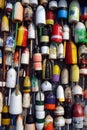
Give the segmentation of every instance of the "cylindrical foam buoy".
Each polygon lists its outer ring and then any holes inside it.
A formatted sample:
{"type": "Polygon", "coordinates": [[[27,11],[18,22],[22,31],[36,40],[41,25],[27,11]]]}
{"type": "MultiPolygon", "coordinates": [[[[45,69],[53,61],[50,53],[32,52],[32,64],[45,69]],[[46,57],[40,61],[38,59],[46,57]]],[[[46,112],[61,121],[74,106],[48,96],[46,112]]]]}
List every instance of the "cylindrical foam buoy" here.
{"type": "Polygon", "coordinates": [[[73,0],[73,2],[72,0],[69,6],[69,23],[75,23],[79,22],[80,12],[80,5],[78,1],[77,0],[73,0]]]}
{"type": "Polygon", "coordinates": [[[36,127],[38,130],[42,130],[44,126],[45,115],[45,111],[36,111],[36,127]]]}
{"type": "Polygon", "coordinates": [[[16,130],[24,130],[23,120],[23,116],[22,115],[18,115],[16,122],[16,130]]]}
{"type": "Polygon", "coordinates": [[[52,33],[51,38],[51,42],[56,42],[61,43],[62,41],[63,31],[62,30],[62,26],[58,24],[54,24],[52,27],[52,33]]]}
{"type": "Polygon", "coordinates": [[[33,23],[30,23],[29,27],[28,25],[28,39],[35,39],[35,27],[33,23]]]}
{"type": "Polygon", "coordinates": [[[58,18],[63,19],[67,19],[68,14],[67,1],[65,0],[60,0],[58,3],[58,13],[57,14],[58,18]]]}
{"type": "Polygon", "coordinates": [[[63,116],[58,116],[60,117],[55,117],[54,122],[54,126],[57,127],[61,127],[65,125],[65,120],[63,116]]]}
{"type": "Polygon", "coordinates": [[[72,65],[70,71],[70,81],[73,82],[79,82],[79,75],[80,73],[78,65],[72,65]]]}
{"type": "Polygon", "coordinates": [[[24,6],[28,6],[29,4],[29,0],[22,0],[22,5],[24,6]]]}
{"type": "Polygon", "coordinates": [[[14,5],[12,13],[12,19],[14,22],[19,21],[17,22],[22,22],[23,18],[23,7],[21,3],[22,2],[16,2],[14,5]]]}
{"type": "Polygon", "coordinates": [[[64,68],[61,72],[61,83],[64,84],[68,84],[69,82],[69,73],[67,68],[64,68]]]}
{"type": "Polygon", "coordinates": [[[72,90],[72,94],[75,95],[81,95],[82,97],[83,93],[82,88],[80,85],[75,85],[72,90]]]}
{"type": "Polygon", "coordinates": [[[27,22],[32,22],[33,16],[33,11],[31,7],[32,6],[28,6],[24,8],[24,21],[27,22]]]}
{"type": "Polygon", "coordinates": [[[64,47],[62,43],[61,43],[58,45],[57,54],[58,59],[63,60],[64,58],[64,47]]]}
{"type": "Polygon", "coordinates": [[[58,5],[57,6],[57,1],[55,0],[51,0],[53,1],[49,1],[49,9],[52,10],[53,10],[57,9],[58,5]]]}
{"type": "Polygon", "coordinates": [[[45,81],[41,84],[41,88],[43,92],[52,91],[52,85],[49,81],[45,81]]]}
{"type": "Polygon", "coordinates": [[[35,106],[36,111],[43,111],[44,109],[44,100],[45,96],[44,98],[44,93],[40,92],[38,92],[36,96],[36,100],[35,103],[36,101],[35,106]]]}
{"type": "Polygon", "coordinates": [[[39,90],[39,82],[37,77],[35,76],[33,76],[31,81],[32,85],[31,88],[33,93],[34,92],[38,92],[39,90]]]}
{"type": "Polygon", "coordinates": [[[6,7],[6,12],[8,16],[10,16],[12,12],[13,7],[11,2],[7,2],[6,7]]]}
{"type": "Polygon", "coordinates": [[[71,41],[69,41],[66,45],[66,49],[65,60],[66,64],[77,64],[77,48],[75,44],[71,41]]]}
{"type": "Polygon", "coordinates": [[[75,35],[74,40],[75,38],[75,43],[80,43],[85,42],[86,38],[86,29],[85,25],[81,22],[78,22],[75,27],[75,35]]]}
{"type": "Polygon", "coordinates": [[[23,108],[29,108],[30,104],[30,94],[28,93],[23,93],[23,105],[22,103],[23,108]]]}
{"type": "Polygon", "coordinates": [[[9,108],[7,104],[7,99],[9,98],[5,97],[5,105],[3,106],[2,113],[2,117],[1,122],[2,126],[6,126],[10,125],[10,121],[12,121],[10,119],[9,108]]]}
{"type": "Polygon", "coordinates": [[[54,25],[54,15],[53,11],[49,10],[47,10],[46,15],[46,25],[54,25]]]}
{"type": "Polygon", "coordinates": [[[63,27],[63,40],[69,40],[70,36],[70,30],[68,25],[66,24],[64,24],[63,27]]]}
{"type": "Polygon", "coordinates": [[[59,105],[55,108],[54,113],[54,115],[57,116],[63,116],[64,114],[64,110],[63,106],[59,105]]]}
{"type": "Polygon", "coordinates": [[[28,35],[28,31],[26,27],[22,25],[23,26],[20,26],[18,30],[17,41],[16,40],[17,44],[16,43],[17,46],[26,47],[27,43],[28,35]]]}
{"type": "Polygon", "coordinates": [[[72,92],[71,87],[67,86],[65,89],[65,102],[67,103],[71,103],[72,101],[72,92]]]}
{"type": "Polygon", "coordinates": [[[43,61],[42,68],[43,68],[42,71],[42,78],[47,80],[50,79],[51,79],[52,75],[52,62],[48,59],[45,58],[43,61]]]}
{"type": "Polygon", "coordinates": [[[1,31],[4,32],[9,32],[9,20],[7,16],[5,14],[2,18],[1,23],[1,31]]]}
{"type": "Polygon", "coordinates": [[[23,92],[26,93],[31,92],[31,81],[29,76],[25,76],[23,86],[23,92]]]}
{"type": "Polygon", "coordinates": [[[52,110],[54,110],[56,106],[56,98],[52,91],[48,92],[45,96],[45,109],[52,110]]]}
{"type": "Polygon", "coordinates": [[[57,59],[57,47],[55,43],[51,43],[49,50],[49,59],[57,59]]]}
{"type": "Polygon", "coordinates": [[[16,71],[12,66],[7,72],[6,85],[6,87],[11,88],[15,88],[16,82],[16,75],[17,75],[16,71]]]}
{"type": "Polygon", "coordinates": [[[21,58],[21,64],[23,64],[28,65],[29,63],[29,49],[27,48],[25,48],[22,53],[21,58]]]}
{"type": "Polygon", "coordinates": [[[55,82],[59,82],[60,76],[60,69],[59,65],[55,64],[53,67],[53,72],[52,81],[55,82]]]}
{"type": "Polygon", "coordinates": [[[40,4],[37,8],[36,13],[36,24],[37,26],[41,25],[45,25],[46,23],[46,17],[45,8],[41,5],[40,4]]]}
{"type": "Polygon", "coordinates": [[[9,113],[13,115],[17,115],[22,113],[22,96],[20,91],[19,90],[18,95],[16,95],[16,91],[13,91],[11,95],[11,96],[10,100],[11,98],[10,102],[9,113]]]}
{"type": "Polygon", "coordinates": [[[60,102],[64,102],[65,100],[64,94],[64,90],[62,86],[60,85],[58,85],[56,95],[57,93],[57,100],[60,102]]]}
{"type": "Polygon", "coordinates": [[[75,105],[74,103],[73,112],[73,123],[74,127],[78,129],[79,127],[79,129],[83,128],[83,119],[84,113],[83,108],[80,103],[76,103],[75,105]],[[78,126],[78,124],[79,124],[79,125],[78,126]]]}
{"type": "Polygon", "coordinates": [[[3,96],[1,92],[0,93],[0,114],[2,112],[3,108],[3,96]]]}
{"type": "Polygon", "coordinates": [[[5,6],[5,0],[1,0],[0,3],[0,9],[3,10],[5,6]]]}
{"type": "Polygon", "coordinates": [[[45,119],[44,128],[44,130],[54,130],[53,121],[53,119],[51,115],[47,115],[45,119]]]}
{"type": "Polygon", "coordinates": [[[38,5],[38,0],[30,0],[30,4],[32,8],[36,8],[38,5]]]}
{"type": "Polygon", "coordinates": [[[36,130],[35,123],[35,119],[32,113],[31,114],[31,109],[30,111],[27,115],[26,117],[25,130],[36,130]]]}
{"type": "Polygon", "coordinates": [[[87,20],[87,5],[83,4],[85,5],[83,5],[79,8],[81,9],[80,18],[82,20],[87,20]]]}

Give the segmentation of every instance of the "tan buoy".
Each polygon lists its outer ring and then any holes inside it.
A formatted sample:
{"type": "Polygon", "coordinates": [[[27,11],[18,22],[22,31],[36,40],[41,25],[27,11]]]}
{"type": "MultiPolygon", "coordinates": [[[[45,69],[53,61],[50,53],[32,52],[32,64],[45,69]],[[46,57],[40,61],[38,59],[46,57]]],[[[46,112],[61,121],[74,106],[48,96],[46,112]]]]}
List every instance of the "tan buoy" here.
{"type": "Polygon", "coordinates": [[[3,106],[3,96],[1,92],[0,93],[0,114],[2,112],[3,106]]]}
{"type": "Polygon", "coordinates": [[[16,122],[16,130],[24,130],[23,117],[22,115],[18,115],[16,122]]]}
{"type": "Polygon", "coordinates": [[[20,91],[18,90],[17,96],[16,94],[16,90],[14,90],[11,95],[11,96],[10,100],[11,98],[10,102],[9,113],[13,115],[17,115],[22,113],[22,95],[20,91]]]}
{"type": "Polygon", "coordinates": [[[22,0],[22,5],[24,6],[28,6],[29,4],[29,0],[22,0]]]}
{"type": "Polygon", "coordinates": [[[28,93],[23,93],[23,105],[22,103],[23,108],[29,108],[30,104],[30,94],[28,93]]]}
{"type": "Polygon", "coordinates": [[[63,116],[64,114],[64,109],[62,105],[58,105],[55,109],[54,111],[54,115],[57,116],[63,116]]]}
{"type": "Polygon", "coordinates": [[[72,92],[71,87],[67,86],[65,89],[65,99],[66,103],[71,103],[72,101],[72,92]]]}
{"type": "Polygon", "coordinates": [[[15,23],[17,20],[18,22],[22,22],[23,18],[23,7],[21,3],[22,2],[16,2],[13,9],[12,14],[12,19],[15,23]]]}
{"type": "Polygon", "coordinates": [[[69,80],[69,73],[67,68],[64,68],[61,72],[61,83],[64,84],[68,84],[69,80]]]}

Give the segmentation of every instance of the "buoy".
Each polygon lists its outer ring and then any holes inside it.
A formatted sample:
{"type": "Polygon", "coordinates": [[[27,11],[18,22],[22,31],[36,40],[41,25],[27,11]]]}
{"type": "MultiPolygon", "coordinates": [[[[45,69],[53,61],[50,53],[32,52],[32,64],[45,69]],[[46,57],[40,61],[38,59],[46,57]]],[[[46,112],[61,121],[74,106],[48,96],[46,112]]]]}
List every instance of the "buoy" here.
{"type": "Polygon", "coordinates": [[[79,104],[78,102],[74,104],[73,111],[73,123],[74,127],[78,129],[79,127],[79,129],[83,128],[83,119],[84,113],[83,108],[80,103],[79,104]]]}
{"type": "Polygon", "coordinates": [[[26,8],[25,6],[24,13],[24,21],[28,23],[28,22],[32,22],[33,16],[33,11],[31,7],[32,6],[27,6],[26,8]]]}
{"type": "Polygon", "coordinates": [[[57,47],[55,43],[51,43],[49,50],[49,59],[57,59],[57,47]]]}
{"type": "Polygon", "coordinates": [[[70,81],[73,82],[79,82],[79,75],[80,73],[78,65],[72,65],[70,71],[70,81]]]}
{"type": "Polygon", "coordinates": [[[51,42],[55,42],[60,43],[62,42],[62,38],[63,34],[62,27],[60,24],[54,24],[52,27],[52,33],[51,38],[51,42]]]}
{"type": "Polygon", "coordinates": [[[64,109],[62,105],[58,105],[55,109],[54,111],[54,115],[57,116],[63,116],[64,114],[64,109]]]}
{"type": "Polygon", "coordinates": [[[59,0],[58,5],[58,11],[57,15],[59,19],[67,19],[68,13],[67,1],[65,0],[59,0]]]}
{"type": "Polygon", "coordinates": [[[74,40],[75,38],[75,43],[79,43],[86,42],[86,29],[85,25],[81,22],[78,22],[75,27],[75,35],[74,40]]]}
{"type": "Polygon", "coordinates": [[[2,126],[6,126],[10,125],[10,121],[12,121],[10,119],[9,108],[7,104],[8,97],[5,97],[5,105],[3,107],[2,111],[2,115],[1,122],[2,126]]]}
{"type": "Polygon", "coordinates": [[[24,130],[23,117],[22,115],[18,115],[16,122],[16,130],[24,130]]]}
{"type": "Polygon", "coordinates": [[[7,16],[5,14],[2,18],[1,23],[1,31],[4,32],[9,32],[9,20],[7,16]]]}
{"type": "Polygon", "coordinates": [[[60,78],[60,70],[61,72],[59,65],[55,64],[53,67],[53,72],[52,81],[55,82],[59,82],[60,78]]]}
{"type": "Polygon", "coordinates": [[[45,130],[54,130],[53,121],[53,119],[51,115],[47,115],[45,118],[44,129],[45,130]]]}
{"type": "Polygon", "coordinates": [[[67,68],[63,68],[61,72],[61,83],[64,84],[68,84],[69,82],[69,73],[67,68]]]}
{"type": "Polygon", "coordinates": [[[45,115],[45,111],[36,111],[36,129],[41,130],[43,129],[44,125],[45,115]]]}
{"type": "Polygon", "coordinates": [[[58,85],[56,93],[57,95],[57,99],[59,103],[60,101],[60,103],[65,101],[64,92],[64,90],[62,86],[60,85],[58,85]]]}
{"type": "Polygon", "coordinates": [[[63,43],[60,43],[58,46],[57,55],[58,59],[62,61],[64,58],[64,48],[63,43]]]}
{"type": "Polygon", "coordinates": [[[32,76],[32,81],[31,79],[32,87],[31,85],[32,92],[38,92],[39,90],[39,82],[37,77],[36,76],[32,76]]]}
{"type": "Polygon", "coordinates": [[[77,48],[75,44],[71,41],[69,41],[66,45],[66,49],[65,60],[66,64],[77,64],[77,48]]]}
{"type": "Polygon", "coordinates": [[[57,6],[57,1],[55,0],[51,0],[53,1],[49,1],[49,9],[52,10],[53,10],[57,9],[58,5],[57,6]]]}
{"type": "Polygon", "coordinates": [[[83,95],[82,87],[79,85],[75,85],[72,90],[73,95],[83,95]]]}
{"type": "Polygon", "coordinates": [[[26,47],[27,43],[28,35],[28,31],[26,27],[22,25],[21,25],[18,30],[17,37],[16,43],[17,42],[16,44],[17,46],[26,47]]]}
{"type": "Polygon", "coordinates": [[[23,18],[23,7],[21,3],[22,2],[16,2],[14,5],[12,13],[12,19],[14,22],[19,21],[17,22],[22,22],[23,18]]]}
{"type": "Polygon", "coordinates": [[[6,86],[6,87],[11,88],[15,88],[16,82],[16,78],[17,74],[15,69],[12,67],[7,71],[6,86]]]}
{"type": "Polygon", "coordinates": [[[22,53],[21,58],[21,64],[23,64],[28,65],[29,63],[29,49],[27,48],[25,48],[22,53]]]}
{"type": "Polygon", "coordinates": [[[17,115],[22,113],[22,96],[20,91],[18,91],[18,95],[16,95],[16,91],[14,90],[11,95],[11,96],[10,100],[11,98],[10,102],[9,113],[13,115],[17,115]]]}
{"type": "Polygon", "coordinates": [[[43,111],[44,109],[44,102],[45,96],[44,98],[44,93],[40,92],[39,91],[36,95],[35,107],[36,111],[43,111]]]}
{"type": "Polygon", "coordinates": [[[29,0],[22,0],[22,4],[24,7],[29,5],[30,1],[29,3],[29,0]]]}
{"type": "Polygon", "coordinates": [[[41,88],[43,92],[50,91],[52,91],[52,85],[49,81],[45,81],[41,84],[41,88]]]}
{"type": "Polygon", "coordinates": [[[50,10],[47,10],[46,15],[46,25],[54,25],[54,12],[50,10]]]}
{"type": "Polygon", "coordinates": [[[69,22],[71,23],[75,23],[79,22],[80,12],[80,6],[78,0],[75,0],[71,1],[71,2],[69,6],[69,22]]]}
{"type": "Polygon", "coordinates": [[[49,91],[45,96],[45,109],[51,110],[55,110],[56,104],[56,98],[52,91],[49,91]]]}
{"type": "Polygon", "coordinates": [[[30,94],[28,93],[23,93],[23,105],[22,103],[23,108],[29,108],[30,104],[30,94]]]}
{"type": "Polygon", "coordinates": [[[36,24],[37,26],[41,25],[45,25],[46,23],[46,15],[45,8],[41,5],[40,4],[37,8],[36,13],[36,24]]]}
{"type": "Polygon", "coordinates": [[[30,109],[26,117],[25,130],[36,130],[35,119],[32,113],[32,112],[31,108],[32,109],[30,104],[30,109]]]}
{"type": "Polygon", "coordinates": [[[65,120],[63,116],[58,116],[60,117],[55,117],[54,122],[55,127],[59,127],[59,128],[65,125],[65,120]]]}
{"type": "Polygon", "coordinates": [[[51,79],[52,75],[52,63],[49,59],[45,58],[43,61],[42,66],[42,78],[46,80],[47,80],[51,79]]]}
{"type": "Polygon", "coordinates": [[[1,0],[0,3],[0,9],[3,10],[5,6],[5,0],[1,0]]]}
{"type": "Polygon", "coordinates": [[[29,76],[25,76],[23,86],[23,92],[25,93],[28,92],[26,93],[31,92],[31,84],[30,77],[29,76]]]}

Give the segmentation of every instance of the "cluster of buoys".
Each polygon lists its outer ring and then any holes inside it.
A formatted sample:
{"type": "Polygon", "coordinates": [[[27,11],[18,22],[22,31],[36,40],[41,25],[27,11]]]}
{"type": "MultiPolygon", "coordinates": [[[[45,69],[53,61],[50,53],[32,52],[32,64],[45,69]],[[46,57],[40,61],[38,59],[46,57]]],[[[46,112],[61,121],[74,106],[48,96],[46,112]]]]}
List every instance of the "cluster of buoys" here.
{"type": "Polygon", "coordinates": [[[87,6],[86,1],[76,0],[69,1],[67,0],[14,0],[16,1],[8,0],[1,0],[0,3],[0,129],[17,130],[62,130],[62,128],[69,130],[74,129],[82,129],[87,128],[87,89],[86,85],[87,77],[87,28],[87,6]]]}

